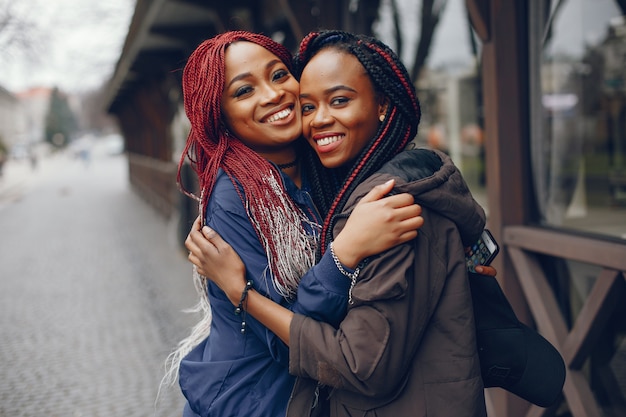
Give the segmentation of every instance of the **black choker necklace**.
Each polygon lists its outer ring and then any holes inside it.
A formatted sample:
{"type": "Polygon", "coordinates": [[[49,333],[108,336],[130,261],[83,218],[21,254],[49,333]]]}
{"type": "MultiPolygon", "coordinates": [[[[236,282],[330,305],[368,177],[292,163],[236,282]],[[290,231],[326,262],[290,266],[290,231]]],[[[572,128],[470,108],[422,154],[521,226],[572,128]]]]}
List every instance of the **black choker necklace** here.
{"type": "Polygon", "coordinates": [[[277,164],[277,167],[282,170],[287,169],[293,167],[297,165],[298,160],[297,158],[291,162],[283,164],[277,164]]]}

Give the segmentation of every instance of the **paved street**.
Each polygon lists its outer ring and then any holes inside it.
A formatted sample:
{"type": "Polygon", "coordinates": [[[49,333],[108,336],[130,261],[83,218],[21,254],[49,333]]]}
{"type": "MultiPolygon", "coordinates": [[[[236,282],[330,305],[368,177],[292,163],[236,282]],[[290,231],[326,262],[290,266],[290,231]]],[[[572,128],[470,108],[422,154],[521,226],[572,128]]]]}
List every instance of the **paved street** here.
{"type": "Polygon", "coordinates": [[[181,416],[183,400],[177,385],[164,391],[155,406],[156,396],[166,356],[193,324],[196,318],[181,311],[195,304],[196,297],[184,251],[175,244],[175,222],[167,222],[130,190],[125,157],[102,154],[93,157],[89,166],[70,156],[60,155],[41,160],[35,171],[24,161],[7,163],[0,185],[0,417],[140,417],[181,416]]]}

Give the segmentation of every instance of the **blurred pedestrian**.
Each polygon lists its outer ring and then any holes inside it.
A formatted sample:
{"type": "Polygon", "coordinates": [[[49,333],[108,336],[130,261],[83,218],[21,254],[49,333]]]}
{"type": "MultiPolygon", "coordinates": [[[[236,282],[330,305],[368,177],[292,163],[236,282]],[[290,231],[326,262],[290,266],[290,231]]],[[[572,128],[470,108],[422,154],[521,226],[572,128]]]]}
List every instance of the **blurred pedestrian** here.
{"type": "Polygon", "coordinates": [[[33,171],[37,169],[38,163],[38,159],[37,154],[35,150],[31,148],[29,148],[28,157],[31,168],[33,171]]]}

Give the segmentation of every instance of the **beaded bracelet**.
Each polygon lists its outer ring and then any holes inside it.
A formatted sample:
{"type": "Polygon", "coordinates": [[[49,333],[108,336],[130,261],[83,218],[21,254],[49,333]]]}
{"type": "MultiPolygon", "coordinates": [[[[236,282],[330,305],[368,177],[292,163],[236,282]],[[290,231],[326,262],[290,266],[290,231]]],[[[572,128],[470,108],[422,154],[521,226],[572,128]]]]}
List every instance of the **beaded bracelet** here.
{"type": "Polygon", "coordinates": [[[357,266],[352,273],[348,272],[343,266],[341,262],[335,254],[333,246],[333,241],[329,244],[330,248],[331,255],[336,266],[340,272],[351,280],[351,283],[348,294],[348,301],[351,306],[354,302],[352,296],[353,289],[356,284],[357,278],[360,272],[360,265],[357,266]]]}
{"type": "Polygon", "coordinates": [[[234,309],[234,313],[237,315],[241,314],[242,319],[241,326],[241,333],[244,334],[246,330],[246,311],[244,308],[244,302],[246,301],[249,290],[253,287],[253,280],[248,280],[245,287],[242,292],[240,300],[238,306],[234,309]]]}

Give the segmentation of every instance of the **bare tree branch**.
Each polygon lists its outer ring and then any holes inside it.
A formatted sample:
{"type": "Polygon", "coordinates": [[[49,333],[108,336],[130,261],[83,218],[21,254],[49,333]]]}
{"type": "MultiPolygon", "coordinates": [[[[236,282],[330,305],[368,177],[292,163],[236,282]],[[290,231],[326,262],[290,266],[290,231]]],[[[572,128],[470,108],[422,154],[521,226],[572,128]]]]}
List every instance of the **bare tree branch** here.
{"type": "Polygon", "coordinates": [[[403,48],[403,38],[400,20],[400,15],[397,0],[390,0],[391,6],[393,23],[395,43],[396,43],[396,52],[398,56],[402,56],[403,48]]]}
{"type": "Polygon", "coordinates": [[[9,1],[2,1],[0,4],[0,60],[8,60],[19,55],[22,55],[32,60],[36,58],[38,50],[37,43],[40,34],[39,27],[31,17],[24,13],[20,13],[17,7],[17,2],[9,1]]]}
{"type": "Polygon", "coordinates": [[[424,66],[430,50],[435,30],[444,11],[447,4],[447,0],[423,0],[422,4],[420,32],[419,42],[416,50],[414,63],[411,75],[413,80],[417,81],[421,71],[424,66]]]}

